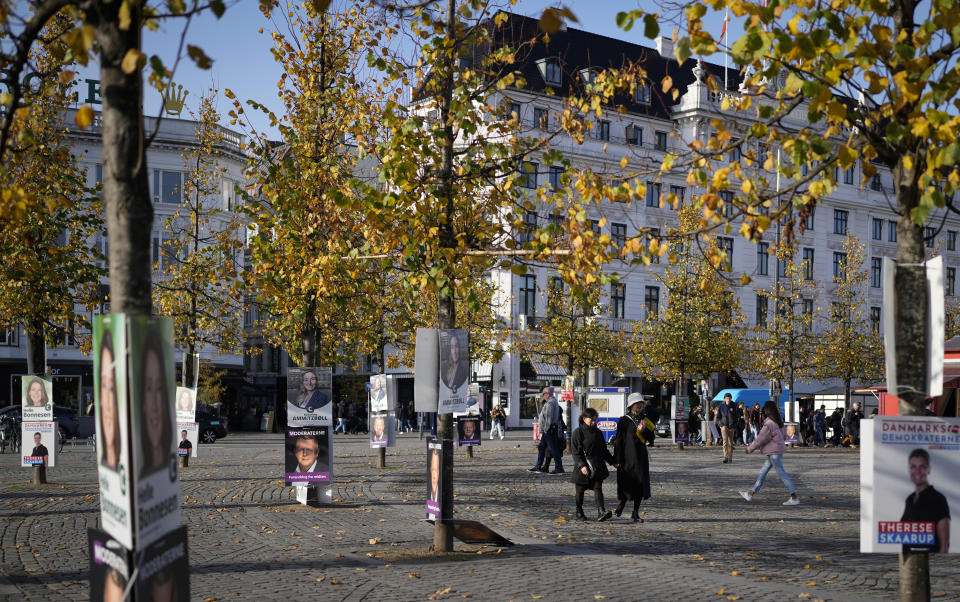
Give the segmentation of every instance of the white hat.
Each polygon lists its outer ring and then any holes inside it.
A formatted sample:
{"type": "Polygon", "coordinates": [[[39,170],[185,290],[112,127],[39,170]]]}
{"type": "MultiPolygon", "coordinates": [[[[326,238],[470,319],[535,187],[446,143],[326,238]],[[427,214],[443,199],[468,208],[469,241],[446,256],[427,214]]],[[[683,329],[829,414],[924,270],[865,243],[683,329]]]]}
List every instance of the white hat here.
{"type": "Polygon", "coordinates": [[[644,401],[642,394],[638,393],[631,393],[627,399],[627,406],[628,408],[633,405],[644,401]]]}

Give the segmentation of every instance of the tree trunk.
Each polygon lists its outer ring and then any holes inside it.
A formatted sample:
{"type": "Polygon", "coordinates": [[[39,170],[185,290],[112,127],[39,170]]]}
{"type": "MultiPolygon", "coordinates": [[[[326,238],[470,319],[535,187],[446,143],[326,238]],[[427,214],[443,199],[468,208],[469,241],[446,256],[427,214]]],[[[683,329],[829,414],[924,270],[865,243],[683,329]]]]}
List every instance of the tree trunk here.
{"type": "MultiPolygon", "coordinates": [[[[317,326],[313,324],[308,324],[304,329],[301,335],[302,347],[301,367],[317,367],[320,362],[319,346],[321,334],[321,329],[317,326]]],[[[312,316],[312,310],[307,314],[312,316]]]]}
{"type": "Polygon", "coordinates": [[[101,2],[92,3],[87,13],[88,19],[94,27],[100,48],[102,109],[102,154],[104,173],[102,197],[109,236],[109,271],[111,312],[135,315],[148,315],[152,314],[150,239],[154,214],[148,185],[142,107],[143,87],[141,70],[137,69],[131,74],[124,73],[121,64],[129,50],[141,51],[142,3],[101,2]],[[121,30],[119,14],[121,5],[129,9],[131,26],[121,30]]]}
{"type": "Polygon", "coordinates": [[[25,331],[27,346],[27,374],[36,375],[44,375],[46,372],[46,348],[44,332],[44,328],[42,320],[28,319],[25,324],[25,331]]]}

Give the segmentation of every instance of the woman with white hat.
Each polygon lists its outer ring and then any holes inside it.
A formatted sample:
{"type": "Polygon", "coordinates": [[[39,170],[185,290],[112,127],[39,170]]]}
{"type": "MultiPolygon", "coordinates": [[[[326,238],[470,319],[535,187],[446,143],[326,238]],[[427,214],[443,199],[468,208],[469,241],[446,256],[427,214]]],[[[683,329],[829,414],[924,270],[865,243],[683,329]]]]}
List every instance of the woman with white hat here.
{"type": "Polygon", "coordinates": [[[634,505],[631,517],[634,522],[643,522],[639,517],[639,508],[642,500],[650,498],[649,463],[646,442],[651,432],[642,415],[643,397],[638,393],[632,393],[627,400],[627,413],[618,422],[614,453],[614,464],[617,468],[617,489],[618,505],[614,514],[620,516],[628,500],[633,500],[634,505]]]}

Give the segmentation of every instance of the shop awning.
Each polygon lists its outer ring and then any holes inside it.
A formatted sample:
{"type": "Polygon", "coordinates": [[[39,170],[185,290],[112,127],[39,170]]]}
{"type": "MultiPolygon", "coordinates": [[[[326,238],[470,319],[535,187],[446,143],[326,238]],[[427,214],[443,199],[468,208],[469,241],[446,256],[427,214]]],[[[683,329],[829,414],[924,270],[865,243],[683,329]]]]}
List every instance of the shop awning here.
{"type": "Polygon", "coordinates": [[[531,360],[530,363],[532,368],[539,378],[553,378],[566,376],[566,369],[557,365],[531,360]]]}

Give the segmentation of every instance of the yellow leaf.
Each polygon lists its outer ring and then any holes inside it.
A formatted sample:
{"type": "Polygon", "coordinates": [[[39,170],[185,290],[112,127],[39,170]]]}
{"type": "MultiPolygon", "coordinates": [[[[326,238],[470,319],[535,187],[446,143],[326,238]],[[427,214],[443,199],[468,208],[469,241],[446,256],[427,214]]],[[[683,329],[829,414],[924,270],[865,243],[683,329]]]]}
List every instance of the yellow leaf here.
{"type": "Polygon", "coordinates": [[[726,597],[727,600],[735,601],[741,599],[741,596],[739,595],[731,595],[726,597]]]}
{"type": "Polygon", "coordinates": [[[716,595],[721,596],[725,594],[725,590],[722,588],[718,590],[717,589],[716,595]]]}
{"type": "Polygon", "coordinates": [[[671,89],[672,85],[672,78],[668,75],[663,77],[662,84],[662,91],[665,93],[671,89]]]}
{"type": "Polygon", "coordinates": [[[12,102],[12,95],[7,92],[3,92],[5,93],[0,94],[0,105],[9,106],[12,102]]]}
{"type": "MultiPolygon", "coordinates": [[[[125,55],[120,66],[125,74],[131,74],[138,69],[141,63],[141,57],[145,56],[137,48],[130,48],[125,55]]],[[[126,6],[125,2],[122,6],[126,6]]]]}
{"type": "Polygon", "coordinates": [[[123,0],[120,6],[118,14],[118,26],[121,31],[125,31],[129,30],[131,23],[131,17],[129,1],[127,0],[123,0]]]}
{"type": "Polygon", "coordinates": [[[812,587],[816,585],[816,584],[817,583],[812,581],[805,584],[806,587],[812,587]]]}
{"type": "MultiPolygon", "coordinates": [[[[738,571],[734,570],[736,571],[731,571],[731,573],[729,574],[736,576],[736,575],[740,575],[741,573],[742,572],[738,571]]],[[[741,281],[743,284],[742,280],[741,278],[741,281]]],[[[744,284],[746,284],[745,282],[744,284]]]]}
{"type": "Polygon", "coordinates": [[[90,126],[93,121],[94,115],[94,111],[90,105],[83,105],[77,112],[75,116],[75,121],[78,127],[85,129],[90,126]]]}

